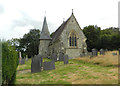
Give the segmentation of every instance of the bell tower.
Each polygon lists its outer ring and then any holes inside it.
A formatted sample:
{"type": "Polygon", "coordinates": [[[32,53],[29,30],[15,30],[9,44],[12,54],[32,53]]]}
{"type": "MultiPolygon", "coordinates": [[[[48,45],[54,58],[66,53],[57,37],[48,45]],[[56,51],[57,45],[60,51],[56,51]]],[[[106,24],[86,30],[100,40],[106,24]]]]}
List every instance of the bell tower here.
{"type": "Polygon", "coordinates": [[[46,19],[46,15],[44,18],[44,20],[41,34],[40,35],[40,41],[39,50],[39,54],[43,56],[43,57],[47,57],[48,55],[48,47],[50,42],[52,38],[50,37],[50,33],[49,32],[47,23],[46,19]]]}

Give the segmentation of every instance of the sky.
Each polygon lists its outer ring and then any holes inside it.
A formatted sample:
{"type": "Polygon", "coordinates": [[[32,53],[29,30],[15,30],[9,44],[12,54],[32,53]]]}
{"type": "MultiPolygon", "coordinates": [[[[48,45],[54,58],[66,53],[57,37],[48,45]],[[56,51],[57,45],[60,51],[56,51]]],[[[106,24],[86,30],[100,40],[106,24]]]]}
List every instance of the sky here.
{"type": "Polygon", "coordinates": [[[82,30],[85,26],[92,25],[96,25],[100,27],[102,28],[100,29],[105,29],[111,27],[118,27],[118,3],[120,0],[0,0],[0,39],[6,39],[6,40],[14,38],[22,38],[24,34],[29,32],[30,29],[34,29],[35,28],[41,30],[44,18],[45,15],[46,17],[48,26],[50,33],[54,32],[63,22],[64,19],[66,21],[70,16],[72,12],[72,8],[73,10],[73,12],[82,30]],[[45,12],[46,10],[46,14],[45,12]]]}

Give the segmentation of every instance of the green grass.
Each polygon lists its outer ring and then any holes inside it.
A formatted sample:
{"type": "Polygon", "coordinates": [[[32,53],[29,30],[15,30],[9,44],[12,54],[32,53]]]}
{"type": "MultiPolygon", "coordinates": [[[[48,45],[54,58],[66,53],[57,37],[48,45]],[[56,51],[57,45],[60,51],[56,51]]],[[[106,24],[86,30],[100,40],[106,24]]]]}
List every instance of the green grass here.
{"type": "MultiPolygon", "coordinates": [[[[31,70],[31,61],[30,59],[23,65],[19,65],[17,69],[18,71],[16,77],[16,84],[117,84],[118,82],[118,72],[117,67],[106,67],[83,62],[78,60],[72,59],[69,60],[69,64],[64,65],[63,61],[61,61],[55,62],[55,65],[56,69],[54,70],[43,71],[38,73],[31,73],[30,68],[31,70]],[[29,69],[29,71],[28,71],[24,69],[29,69]],[[24,72],[19,72],[22,70],[24,72]]],[[[51,61],[48,59],[44,59],[44,61],[51,61]]]]}

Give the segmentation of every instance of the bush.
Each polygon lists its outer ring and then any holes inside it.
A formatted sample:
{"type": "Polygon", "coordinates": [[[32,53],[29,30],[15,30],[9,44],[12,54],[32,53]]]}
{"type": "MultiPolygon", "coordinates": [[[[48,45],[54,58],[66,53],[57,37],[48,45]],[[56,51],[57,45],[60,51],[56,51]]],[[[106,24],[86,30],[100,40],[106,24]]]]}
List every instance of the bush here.
{"type": "Polygon", "coordinates": [[[16,51],[14,46],[12,46],[6,42],[3,42],[2,45],[2,83],[7,85],[12,84],[14,84],[16,76],[16,69],[18,65],[18,52],[16,51]]]}

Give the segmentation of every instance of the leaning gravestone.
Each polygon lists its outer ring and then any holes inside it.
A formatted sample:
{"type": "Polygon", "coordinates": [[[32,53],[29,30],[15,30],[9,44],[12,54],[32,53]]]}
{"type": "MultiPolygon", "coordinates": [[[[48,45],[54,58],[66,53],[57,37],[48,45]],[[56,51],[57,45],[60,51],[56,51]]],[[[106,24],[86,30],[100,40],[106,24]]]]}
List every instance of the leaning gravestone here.
{"type": "Polygon", "coordinates": [[[64,55],[64,64],[68,64],[69,59],[68,56],[69,55],[64,55]]]}
{"type": "Polygon", "coordinates": [[[55,69],[55,62],[53,61],[49,61],[51,62],[44,62],[43,65],[43,70],[51,70],[55,69]]]}
{"type": "Polygon", "coordinates": [[[100,55],[105,55],[105,51],[102,49],[100,49],[100,55]]]}
{"type": "Polygon", "coordinates": [[[37,72],[41,72],[41,67],[42,65],[41,58],[43,58],[39,55],[35,56],[32,58],[31,69],[32,74],[33,73],[37,72]]]}
{"type": "Polygon", "coordinates": [[[64,54],[63,53],[59,53],[59,61],[63,61],[64,59],[64,54]]]}
{"type": "Polygon", "coordinates": [[[55,53],[52,54],[52,59],[53,61],[57,61],[57,54],[55,53]]]}
{"type": "Polygon", "coordinates": [[[98,54],[97,50],[96,49],[92,49],[92,56],[97,56],[98,54]]]}

